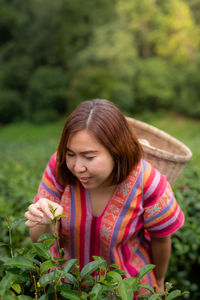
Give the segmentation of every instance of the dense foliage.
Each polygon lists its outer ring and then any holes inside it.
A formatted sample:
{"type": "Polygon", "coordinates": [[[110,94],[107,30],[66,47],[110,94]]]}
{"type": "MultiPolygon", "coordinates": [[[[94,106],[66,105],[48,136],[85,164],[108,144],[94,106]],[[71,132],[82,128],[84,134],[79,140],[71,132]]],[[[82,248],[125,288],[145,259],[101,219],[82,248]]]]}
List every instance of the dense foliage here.
{"type": "Polygon", "coordinates": [[[126,1],[120,0],[85,0],[83,5],[82,0],[28,0],[24,2],[20,0],[0,0],[0,123],[7,123],[22,119],[26,119],[38,123],[56,120],[65,112],[71,111],[78,102],[90,98],[107,98],[118,104],[123,110],[128,111],[154,110],[161,107],[166,108],[172,108],[194,117],[200,117],[200,103],[199,78],[200,53],[199,49],[200,35],[200,6],[197,0],[171,0],[165,1],[155,0],[126,1]]]}
{"type": "Polygon", "coordinates": [[[10,249],[10,257],[0,257],[0,269],[3,275],[0,281],[0,300],[42,300],[59,299],[62,295],[62,299],[75,300],[107,300],[111,299],[126,300],[132,300],[134,295],[140,292],[139,299],[160,300],[171,300],[189,293],[178,290],[171,291],[172,285],[166,282],[165,291],[156,294],[152,287],[142,282],[143,277],[156,266],[149,264],[142,267],[139,271],[137,277],[125,278],[126,272],[122,270],[115,264],[108,265],[106,261],[100,257],[93,256],[94,261],[89,262],[81,270],[77,259],[66,260],[64,256],[64,249],[60,247],[59,239],[59,235],[56,229],[56,219],[61,218],[68,218],[64,215],[59,215],[55,216],[55,210],[50,204],[50,209],[54,217],[52,223],[54,230],[54,234],[47,233],[42,235],[35,244],[33,242],[31,249],[21,249],[14,251],[12,243],[12,230],[20,220],[12,222],[8,220],[9,242],[6,246],[10,249]],[[59,250],[59,257],[51,257],[50,248],[55,242],[59,250]]]}

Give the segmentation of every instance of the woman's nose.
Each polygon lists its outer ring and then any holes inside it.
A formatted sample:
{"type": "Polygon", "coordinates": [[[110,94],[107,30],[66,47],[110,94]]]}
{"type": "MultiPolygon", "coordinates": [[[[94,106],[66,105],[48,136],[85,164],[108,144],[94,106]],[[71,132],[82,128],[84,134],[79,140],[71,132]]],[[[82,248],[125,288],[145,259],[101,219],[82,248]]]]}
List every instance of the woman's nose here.
{"type": "Polygon", "coordinates": [[[84,172],[86,171],[86,167],[83,163],[83,162],[78,159],[77,159],[75,163],[74,168],[75,172],[79,173],[84,172]]]}

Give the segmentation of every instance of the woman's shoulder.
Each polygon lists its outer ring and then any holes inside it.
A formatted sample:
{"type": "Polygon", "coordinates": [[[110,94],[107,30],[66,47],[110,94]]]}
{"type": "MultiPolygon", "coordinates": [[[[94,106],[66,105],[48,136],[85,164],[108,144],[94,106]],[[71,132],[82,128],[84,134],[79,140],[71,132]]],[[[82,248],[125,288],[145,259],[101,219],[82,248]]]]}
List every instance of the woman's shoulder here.
{"type": "Polygon", "coordinates": [[[130,172],[130,176],[132,176],[137,174],[139,174],[137,175],[142,174],[143,179],[147,179],[150,175],[153,177],[155,177],[156,174],[161,174],[158,170],[153,167],[151,163],[144,159],[141,159],[135,168],[130,172]]]}
{"type": "Polygon", "coordinates": [[[51,155],[46,167],[46,172],[44,173],[48,173],[49,176],[53,179],[54,183],[57,182],[57,183],[60,187],[64,188],[65,187],[61,184],[59,178],[58,180],[57,171],[57,152],[55,152],[51,155]]]}
{"type": "Polygon", "coordinates": [[[163,174],[149,162],[146,160],[142,159],[141,162],[142,169],[143,175],[143,179],[145,183],[148,180],[150,180],[153,181],[157,179],[155,178],[160,179],[167,180],[165,175],[163,174]]]}

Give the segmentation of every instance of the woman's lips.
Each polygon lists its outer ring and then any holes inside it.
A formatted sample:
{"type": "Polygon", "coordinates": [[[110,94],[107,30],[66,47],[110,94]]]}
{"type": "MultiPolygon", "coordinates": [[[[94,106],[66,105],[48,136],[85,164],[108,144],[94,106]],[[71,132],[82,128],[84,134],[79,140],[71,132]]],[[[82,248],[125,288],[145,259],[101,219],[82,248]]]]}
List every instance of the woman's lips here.
{"type": "Polygon", "coordinates": [[[80,182],[85,184],[88,183],[91,177],[83,177],[79,178],[79,180],[80,182]]]}

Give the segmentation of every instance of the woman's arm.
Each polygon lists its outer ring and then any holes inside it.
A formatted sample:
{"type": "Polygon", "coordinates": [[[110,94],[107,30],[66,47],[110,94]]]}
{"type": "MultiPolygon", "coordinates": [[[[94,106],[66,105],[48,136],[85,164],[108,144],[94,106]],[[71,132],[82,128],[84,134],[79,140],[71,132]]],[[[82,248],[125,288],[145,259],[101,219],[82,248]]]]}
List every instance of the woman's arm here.
{"type": "Polygon", "coordinates": [[[43,225],[35,225],[35,226],[30,228],[29,231],[31,239],[33,243],[37,242],[38,238],[43,234],[46,233],[50,233],[54,234],[54,232],[52,224],[45,224],[43,225]]]}
{"type": "Polygon", "coordinates": [[[157,292],[164,291],[164,284],[165,276],[167,271],[170,258],[171,250],[171,236],[168,236],[164,237],[151,237],[151,243],[150,243],[152,259],[152,263],[156,265],[155,270],[155,274],[158,288],[157,292]]]}

